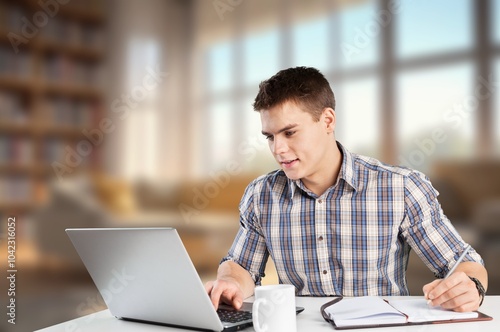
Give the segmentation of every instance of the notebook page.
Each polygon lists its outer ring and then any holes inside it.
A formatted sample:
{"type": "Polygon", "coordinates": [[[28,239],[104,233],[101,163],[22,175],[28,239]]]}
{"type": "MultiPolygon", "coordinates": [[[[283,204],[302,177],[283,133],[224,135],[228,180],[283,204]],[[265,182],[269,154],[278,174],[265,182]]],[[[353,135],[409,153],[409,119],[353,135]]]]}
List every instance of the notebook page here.
{"type": "Polygon", "coordinates": [[[428,305],[426,300],[422,298],[423,299],[407,299],[389,300],[389,304],[400,311],[405,313],[408,317],[408,321],[416,323],[419,322],[437,321],[450,320],[463,319],[478,318],[478,312],[456,312],[438,307],[433,307],[428,305]]]}
{"type": "Polygon", "coordinates": [[[327,308],[325,311],[335,323],[337,327],[347,326],[385,324],[391,324],[406,323],[406,316],[392,307],[380,297],[376,297],[366,296],[367,297],[344,298],[339,302],[327,308]]]}

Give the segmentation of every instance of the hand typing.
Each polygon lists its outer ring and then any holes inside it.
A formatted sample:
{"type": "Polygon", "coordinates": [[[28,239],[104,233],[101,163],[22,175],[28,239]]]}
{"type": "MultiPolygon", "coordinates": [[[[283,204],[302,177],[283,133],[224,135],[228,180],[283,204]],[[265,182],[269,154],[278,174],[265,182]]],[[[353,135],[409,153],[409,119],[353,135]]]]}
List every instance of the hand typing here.
{"type": "Polygon", "coordinates": [[[221,302],[232,306],[236,309],[240,308],[243,302],[244,297],[242,292],[237,282],[230,279],[218,279],[214,281],[210,281],[205,284],[205,288],[210,297],[210,298],[216,310],[221,302]]]}

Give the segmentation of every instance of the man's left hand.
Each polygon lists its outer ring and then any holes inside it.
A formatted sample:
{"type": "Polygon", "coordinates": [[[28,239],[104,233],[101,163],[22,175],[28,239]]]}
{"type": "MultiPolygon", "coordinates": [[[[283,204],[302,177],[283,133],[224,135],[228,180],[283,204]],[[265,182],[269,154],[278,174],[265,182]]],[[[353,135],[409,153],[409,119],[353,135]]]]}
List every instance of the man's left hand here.
{"type": "Polygon", "coordinates": [[[436,280],[424,286],[423,290],[425,297],[428,301],[429,305],[437,306],[459,312],[463,312],[474,311],[478,309],[481,301],[481,298],[474,282],[463,272],[456,272],[447,278],[436,280]]]}

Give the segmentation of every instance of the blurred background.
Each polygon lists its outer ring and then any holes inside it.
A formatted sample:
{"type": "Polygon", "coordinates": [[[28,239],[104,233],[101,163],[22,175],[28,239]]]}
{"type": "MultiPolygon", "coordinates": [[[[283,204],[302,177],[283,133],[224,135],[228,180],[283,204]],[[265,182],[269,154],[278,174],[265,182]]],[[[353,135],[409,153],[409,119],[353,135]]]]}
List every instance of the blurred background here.
{"type": "MultiPolygon", "coordinates": [[[[8,324],[5,314],[0,322],[0,330],[23,331],[38,329],[99,310],[105,306],[63,230],[69,227],[107,227],[176,226],[204,282],[214,276],[219,261],[227,251],[238,228],[238,203],[246,185],[255,177],[277,168],[260,133],[260,119],[251,106],[260,82],[282,69],[294,66],[313,66],[325,73],[337,98],[337,139],[353,152],[368,155],[392,164],[400,164],[426,172],[440,193],[442,207],[464,238],[482,254],[490,274],[489,294],[500,294],[500,268],[495,262],[500,252],[500,0],[358,0],[316,1],[170,0],[69,0],[16,1],[0,0],[0,265],[7,274],[7,218],[16,219],[16,325],[8,324]]],[[[434,278],[417,257],[412,257],[407,278],[413,295],[421,295],[421,286],[434,278]]],[[[263,283],[278,282],[271,263],[263,283]]],[[[0,278],[1,294],[8,290],[6,278],[0,278]]],[[[1,307],[6,308],[8,299],[2,295],[1,307]]]]}

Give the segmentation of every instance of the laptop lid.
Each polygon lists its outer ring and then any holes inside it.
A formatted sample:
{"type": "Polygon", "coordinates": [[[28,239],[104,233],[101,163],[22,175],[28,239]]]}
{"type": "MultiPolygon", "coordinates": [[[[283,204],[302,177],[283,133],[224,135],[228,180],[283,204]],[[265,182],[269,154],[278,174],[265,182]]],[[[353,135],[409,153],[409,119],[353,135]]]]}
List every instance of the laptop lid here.
{"type": "Polygon", "coordinates": [[[219,331],[224,328],[186,251],[176,230],[172,228],[83,228],[78,229],[66,229],[67,233],[103,298],[111,314],[119,318],[219,331]]]}

